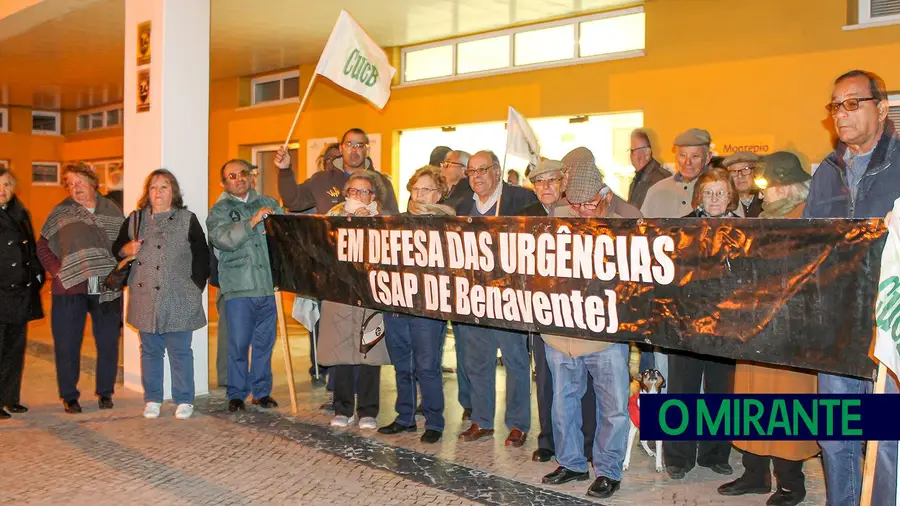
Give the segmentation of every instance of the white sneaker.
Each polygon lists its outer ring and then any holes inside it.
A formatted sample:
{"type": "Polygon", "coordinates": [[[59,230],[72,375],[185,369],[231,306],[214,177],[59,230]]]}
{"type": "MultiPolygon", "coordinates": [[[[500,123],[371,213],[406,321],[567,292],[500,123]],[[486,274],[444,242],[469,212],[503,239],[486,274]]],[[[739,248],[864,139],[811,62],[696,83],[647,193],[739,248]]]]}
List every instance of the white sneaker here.
{"type": "Polygon", "coordinates": [[[189,404],[179,404],[176,409],[175,414],[176,419],[187,419],[191,417],[194,409],[193,405],[189,404]]]}
{"type": "Polygon", "coordinates": [[[345,428],[355,422],[356,418],[355,415],[349,418],[345,416],[341,415],[337,415],[331,420],[330,425],[333,427],[341,428],[345,428]]]}
{"type": "Polygon", "coordinates": [[[155,419],[159,417],[161,407],[161,403],[151,402],[147,402],[144,409],[143,416],[148,419],[155,419]]]}
{"type": "Polygon", "coordinates": [[[359,428],[362,430],[373,430],[377,429],[377,424],[375,418],[371,417],[362,417],[359,422],[359,428]]]}

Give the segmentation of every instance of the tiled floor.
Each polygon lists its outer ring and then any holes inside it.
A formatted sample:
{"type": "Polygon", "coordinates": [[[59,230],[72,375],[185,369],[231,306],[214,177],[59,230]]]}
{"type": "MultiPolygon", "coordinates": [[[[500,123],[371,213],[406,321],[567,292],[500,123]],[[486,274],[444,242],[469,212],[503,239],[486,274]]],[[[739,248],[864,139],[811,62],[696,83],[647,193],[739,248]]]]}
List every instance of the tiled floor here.
{"type": "MultiPolygon", "coordinates": [[[[88,412],[78,418],[64,415],[56,398],[49,329],[43,321],[32,329],[24,399],[35,408],[28,414],[0,424],[0,443],[15,459],[0,459],[0,498],[42,503],[145,503],[156,497],[166,503],[253,504],[257,503],[336,504],[346,499],[361,504],[462,504],[471,501],[484,504],[577,504],[588,501],[584,495],[590,481],[551,488],[540,483],[541,476],[555,469],[555,463],[531,462],[538,429],[536,403],[532,395],[533,431],[523,449],[504,447],[502,368],[498,368],[497,436],[490,440],[464,444],[455,437],[463,428],[454,374],[444,374],[447,425],[443,441],[435,446],[419,442],[420,433],[385,436],[352,428],[340,431],[326,427],[331,416],[317,409],[328,398],[324,388],[313,388],[309,381],[309,344],[307,334],[294,324],[289,330],[298,396],[298,414],[291,414],[280,343],[272,360],[276,386],[274,394],[283,407],[273,414],[251,410],[239,417],[225,412],[221,389],[197,403],[197,417],[186,422],[176,421],[164,407],[164,419],[149,422],[140,417],[142,405],[138,394],[119,391],[115,411],[98,413],[92,400],[84,402],[88,412]]],[[[631,469],[625,472],[621,490],[602,504],[763,505],[767,496],[722,497],[714,489],[727,480],[701,467],[677,483],[654,471],[652,461],[639,446],[634,449],[631,469]]],[[[821,462],[815,459],[806,462],[808,496],[805,504],[825,504],[821,462]]],[[[382,409],[378,419],[381,426],[393,420],[394,381],[391,367],[382,368],[382,409]]],[[[445,348],[445,365],[454,367],[452,339],[445,348]]],[[[84,351],[86,367],[94,355],[93,342],[86,340],[84,351]]],[[[93,378],[83,374],[82,391],[91,392],[93,378]]],[[[210,332],[210,356],[215,357],[215,321],[210,332]]],[[[731,453],[737,477],[742,470],[738,452],[731,453]]],[[[210,364],[210,377],[215,381],[215,366],[210,364]]]]}

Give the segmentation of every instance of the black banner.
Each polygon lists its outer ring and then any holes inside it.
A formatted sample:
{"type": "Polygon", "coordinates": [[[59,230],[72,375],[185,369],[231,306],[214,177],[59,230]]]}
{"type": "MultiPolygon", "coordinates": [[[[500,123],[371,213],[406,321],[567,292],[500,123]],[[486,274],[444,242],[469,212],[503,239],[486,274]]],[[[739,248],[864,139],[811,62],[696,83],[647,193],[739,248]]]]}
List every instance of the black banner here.
{"type": "Polygon", "coordinates": [[[448,218],[405,216],[378,218],[291,216],[270,216],[266,222],[274,280],[277,288],[309,297],[372,308],[467,323],[599,340],[644,342],[675,350],[871,378],[876,364],[868,356],[874,328],[874,305],[885,229],[881,220],[650,219],[628,220],[536,218],[448,218]]]}

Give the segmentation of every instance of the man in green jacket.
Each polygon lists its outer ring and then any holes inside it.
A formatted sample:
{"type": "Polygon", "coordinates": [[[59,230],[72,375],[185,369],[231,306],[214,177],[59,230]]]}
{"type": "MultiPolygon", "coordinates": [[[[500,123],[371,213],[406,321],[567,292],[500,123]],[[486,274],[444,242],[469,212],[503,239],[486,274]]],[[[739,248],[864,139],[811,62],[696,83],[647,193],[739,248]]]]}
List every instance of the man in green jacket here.
{"type": "Polygon", "coordinates": [[[276,309],[273,283],[263,221],[267,215],[284,213],[274,198],[258,194],[251,186],[251,175],[246,162],[233,159],[223,165],[220,172],[224,192],[210,211],[207,223],[210,242],[219,251],[218,272],[220,289],[225,301],[225,315],[229,341],[227,393],[230,412],[245,410],[244,399],[252,392],[253,403],[263,408],[276,408],[278,403],[270,396],[272,387],[271,356],[276,336],[276,309]],[[248,365],[248,352],[252,345],[252,364],[248,365]]]}

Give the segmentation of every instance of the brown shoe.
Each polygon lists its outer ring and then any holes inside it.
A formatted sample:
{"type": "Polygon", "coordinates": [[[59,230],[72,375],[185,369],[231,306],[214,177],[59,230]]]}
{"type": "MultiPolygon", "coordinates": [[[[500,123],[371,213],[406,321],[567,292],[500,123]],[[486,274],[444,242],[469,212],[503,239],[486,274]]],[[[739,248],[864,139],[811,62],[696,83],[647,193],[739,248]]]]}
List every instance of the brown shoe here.
{"type": "Polygon", "coordinates": [[[509,434],[505,442],[505,446],[522,447],[525,443],[527,434],[522,432],[520,429],[512,429],[509,434]]]}
{"type": "Polygon", "coordinates": [[[478,424],[474,423],[465,431],[459,435],[459,440],[464,441],[475,441],[485,437],[493,436],[494,430],[492,429],[484,429],[480,428],[478,424]]]}

